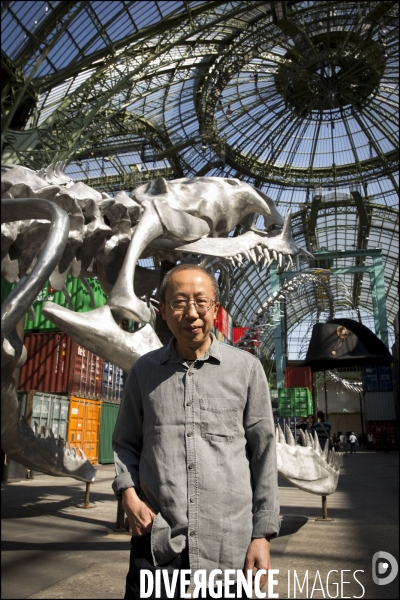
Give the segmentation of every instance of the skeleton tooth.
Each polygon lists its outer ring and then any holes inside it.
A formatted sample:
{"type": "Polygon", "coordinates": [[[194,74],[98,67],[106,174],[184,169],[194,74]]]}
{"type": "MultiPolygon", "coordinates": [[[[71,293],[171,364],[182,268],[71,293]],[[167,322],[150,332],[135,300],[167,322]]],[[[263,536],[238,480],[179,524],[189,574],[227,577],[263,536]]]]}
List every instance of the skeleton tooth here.
{"type": "Polygon", "coordinates": [[[276,438],[276,441],[282,444],[285,444],[286,442],[284,434],[279,424],[278,423],[277,428],[278,434],[276,438]]]}
{"type": "Polygon", "coordinates": [[[253,261],[256,265],[258,261],[256,255],[254,251],[254,249],[251,249],[248,251],[252,261],[253,261]]]}
{"type": "Polygon", "coordinates": [[[267,248],[262,248],[262,251],[264,255],[267,259],[268,260],[270,260],[270,256],[269,252],[267,248]]]}
{"type": "Polygon", "coordinates": [[[258,245],[257,244],[254,248],[254,250],[258,258],[262,258],[263,257],[263,253],[261,247],[258,245]]]}
{"type": "Polygon", "coordinates": [[[274,250],[272,250],[272,255],[274,260],[278,260],[277,252],[274,250]]]}
{"type": "Polygon", "coordinates": [[[302,446],[306,447],[304,446],[308,445],[306,443],[306,439],[304,433],[305,432],[301,429],[299,431],[300,433],[300,435],[302,446]]]}
{"type": "Polygon", "coordinates": [[[318,451],[321,455],[322,451],[316,431],[314,431],[314,449],[318,451]]]}
{"type": "Polygon", "coordinates": [[[236,259],[241,266],[243,262],[243,257],[240,253],[236,255],[236,259]]]}
{"type": "Polygon", "coordinates": [[[322,453],[323,458],[326,460],[328,459],[329,447],[329,440],[327,440],[325,444],[325,446],[322,453]]]}
{"type": "Polygon", "coordinates": [[[251,260],[250,256],[248,251],[243,251],[243,254],[247,261],[250,262],[251,260]]]}
{"type": "Polygon", "coordinates": [[[279,252],[278,257],[278,262],[279,268],[282,268],[284,264],[284,258],[281,252],[280,254],[279,252]]]}
{"type": "Polygon", "coordinates": [[[288,255],[288,267],[287,267],[288,269],[293,267],[293,263],[292,256],[290,255],[288,255]]]}
{"type": "Polygon", "coordinates": [[[292,433],[288,425],[286,423],[285,427],[286,431],[286,436],[288,445],[294,447],[296,446],[296,442],[295,441],[292,433]]]}
{"type": "Polygon", "coordinates": [[[311,436],[309,432],[305,432],[306,444],[306,446],[311,447],[313,447],[312,440],[311,436]]]}

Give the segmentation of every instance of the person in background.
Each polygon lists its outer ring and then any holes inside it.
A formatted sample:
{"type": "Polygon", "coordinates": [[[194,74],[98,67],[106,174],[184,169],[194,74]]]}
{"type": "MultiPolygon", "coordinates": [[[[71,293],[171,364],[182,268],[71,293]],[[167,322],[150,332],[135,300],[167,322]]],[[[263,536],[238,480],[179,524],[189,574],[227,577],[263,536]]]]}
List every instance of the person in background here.
{"type": "Polygon", "coordinates": [[[330,434],[331,430],[331,423],[325,420],[325,416],[323,411],[318,411],[317,414],[318,422],[314,424],[313,428],[316,432],[322,449],[323,450],[327,442],[329,443],[330,434]]]}
{"type": "Polygon", "coordinates": [[[307,420],[307,427],[306,431],[311,434],[313,435],[314,427],[314,425],[316,421],[315,417],[313,414],[309,414],[306,420],[307,420]]]}
{"type": "Polygon", "coordinates": [[[373,451],[374,443],[374,438],[372,433],[369,433],[367,437],[368,441],[368,444],[369,450],[373,451]]]}
{"type": "Polygon", "coordinates": [[[359,449],[360,449],[364,448],[363,439],[363,437],[361,433],[358,435],[358,439],[359,449]]]}
{"type": "Polygon", "coordinates": [[[335,432],[332,437],[332,441],[333,447],[337,453],[338,449],[339,451],[339,443],[338,438],[335,432]]]}
{"type": "MultiPolygon", "coordinates": [[[[304,433],[307,429],[307,424],[308,426],[307,419],[305,416],[302,416],[295,426],[296,428],[302,430],[304,433]]],[[[299,435],[297,439],[297,443],[300,445],[302,445],[301,436],[299,435]]]]}
{"type": "Polygon", "coordinates": [[[349,437],[350,445],[350,453],[356,453],[356,447],[357,437],[356,437],[354,432],[351,432],[350,439],[349,437]]]}
{"type": "Polygon", "coordinates": [[[388,432],[386,428],[384,426],[381,431],[381,440],[384,453],[389,453],[388,442],[388,432]]]}

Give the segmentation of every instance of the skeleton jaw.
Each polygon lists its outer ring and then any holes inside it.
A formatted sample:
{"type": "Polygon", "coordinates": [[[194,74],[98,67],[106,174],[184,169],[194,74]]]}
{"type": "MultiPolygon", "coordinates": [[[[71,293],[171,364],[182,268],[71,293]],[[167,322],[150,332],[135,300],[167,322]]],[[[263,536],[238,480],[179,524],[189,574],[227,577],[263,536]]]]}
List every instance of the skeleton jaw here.
{"type": "Polygon", "coordinates": [[[234,266],[242,264],[245,259],[268,269],[274,260],[278,262],[280,271],[291,268],[293,264],[293,258],[297,259],[299,252],[308,258],[312,258],[311,254],[297,246],[293,238],[291,230],[291,215],[290,210],[285,219],[283,229],[279,234],[272,237],[253,231],[249,231],[235,238],[204,238],[195,242],[177,247],[182,252],[203,254],[223,258],[234,266]]]}
{"type": "Polygon", "coordinates": [[[333,448],[330,452],[328,442],[322,452],[316,432],[313,437],[307,433],[300,432],[303,446],[297,445],[288,426],[286,424],[286,439],[282,430],[278,424],[276,435],[277,465],[279,474],[300,489],[318,495],[329,495],[335,491],[338,483],[342,455],[336,453],[333,448]]]}

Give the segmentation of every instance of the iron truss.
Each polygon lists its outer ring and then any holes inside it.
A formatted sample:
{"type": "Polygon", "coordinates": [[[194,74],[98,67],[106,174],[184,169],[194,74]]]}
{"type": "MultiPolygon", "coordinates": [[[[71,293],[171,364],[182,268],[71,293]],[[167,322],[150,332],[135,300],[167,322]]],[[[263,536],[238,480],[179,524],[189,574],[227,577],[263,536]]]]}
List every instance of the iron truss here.
{"type": "MultiPolygon", "coordinates": [[[[382,247],[390,323],[398,309],[398,4],[394,2],[268,2],[176,1],[164,2],[30,2],[18,1],[2,2],[2,161],[39,169],[51,163],[65,160],[67,174],[105,192],[127,190],[158,176],[169,178],[200,176],[237,177],[256,186],[273,198],[283,215],[292,207],[295,240],[309,250],[382,247]]],[[[233,273],[231,310],[238,324],[246,325],[268,297],[268,279],[248,266],[233,273]]],[[[343,276],[356,311],[371,313],[371,295],[363,273],[343,276]]],[[[296,307],[293,324],[315,310],[305,301],[296,307]]]]}

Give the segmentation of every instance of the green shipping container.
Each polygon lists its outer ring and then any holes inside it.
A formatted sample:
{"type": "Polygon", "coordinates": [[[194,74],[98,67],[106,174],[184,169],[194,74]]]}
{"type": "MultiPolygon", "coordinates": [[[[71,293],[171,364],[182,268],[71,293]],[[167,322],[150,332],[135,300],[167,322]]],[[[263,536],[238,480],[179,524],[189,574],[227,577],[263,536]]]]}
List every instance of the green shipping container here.
{"type": "MultiPolygon", "coordinates": [[[[66,284],[67,290],[71,298],[73,310],[76,312],[86,312],[94,308],[98,308],[106,303],[107,297],[97,279],[87,279],[89,285],[92,291],[94,300],[93,306],[90,306],[91,298],[90,294],[81,280],[68,274],[66,284]]],[[[24,330],[26,334],[35,331],[43,333],[61,331],[52,322],[46,319],[41,313],[41,309],[45,302],[50,301],[64,307],[69,308],[68,303],[62,291],[53,291],[48,282],[46,282],[45,286],[33,304],[33,308],[35,315],[34,321],[29,321],[29,314],[25,316],[24,330]]],[[[7,283],[2,277],[1,288],[1,302],[3,303],[6,298],[15,285],[7,283]]]]}
{"type": "Polygon", "coordinates": [[[114,458],[112,446],[112,437],[117,419],[119,411],[120,404],[102,402],[100,420],[100,430],[99,441],[98,462],[101,464],[105,464],[114,463],[114,458]]]}
{"type": "Polygon", "coordinates": [[[282,388],[278,390],[278,413],[280,417],[297,416],[306,416],[313,413],[312,397],[309,388],[282,388]]]}

